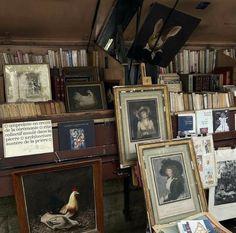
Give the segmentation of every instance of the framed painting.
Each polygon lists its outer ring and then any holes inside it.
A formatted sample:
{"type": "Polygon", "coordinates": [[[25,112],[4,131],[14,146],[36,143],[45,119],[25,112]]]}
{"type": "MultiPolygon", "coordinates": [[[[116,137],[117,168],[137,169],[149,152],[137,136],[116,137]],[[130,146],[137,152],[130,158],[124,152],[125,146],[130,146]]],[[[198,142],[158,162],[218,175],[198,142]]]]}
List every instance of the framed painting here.
{"type": "Polygon", "coordinates": [[[134,165],[137,157],[135,146],[137,143],[163,140],[172,138],[172,132],[169,105],[169,97],[167,87],[164,85],[153,85],[151,86],[124,86],[114,87],[115,107],[117,127],[120,160],[121,166],[127,166],[134,165]]]}
{"type": "Polygon", "coordinates": [[[68,82],[86,82],[95,81],[99,81],[99,77],[98,72],[96,67],[64,67],[62,71],[64,78],[65,83],[68,82]]]}
{"type": "Polygon", "coordinates": [[[67,112],[73,112],[90,111],[103,110],[107,108],[106,100],[105,96],[104,85],[102,82],[92,82],[80,83],[74,82],[76,83],[65,83],[66,104],[67,112]]]}
{"type": "Polygon", "coordinates": [[[102,178],[102,169],[101,160],[90,160],[80,162],[54,165],[47,167],[25,170],[11,174],[13,177],[14,190],[16,201],[17,210],[19,218],[20,228],[20,233],[33,233],[44,232],[53,233],[70,232],[79,233],[104,232],[103,225],[103,209],[102,178]]]}
{"type": "Polygon", "coordinates": [[[50,73],[48,64],[19,64],[17,65],[4,65],[4,79],[5,89],[6,101],[7,103],[16,102],[30,102],[47,101],[52,99],[51,86],[50,73]]]}
{"type": "Polygon", "coordinates": [[[217,186],[209,188],[209,211],[220,221],[226,220],[228,219],[232,219],[236,217],[235,212],[236,214],[236,149],[227,148],[223,149],[219,149],[215,151],[216,166],[217,180],[217,186]]]}
{"type": "Polygon", "coordinates": [[[166,224],[187,218],[187,217],[198,214],[207,210],[205,196],[198,170],[192,142],[191,139],[180,139],[176,140],[150,143],[139,143],[137,146],[138,159],[140,165],[146,204],[149,218],[150,226],[166,224]]]}

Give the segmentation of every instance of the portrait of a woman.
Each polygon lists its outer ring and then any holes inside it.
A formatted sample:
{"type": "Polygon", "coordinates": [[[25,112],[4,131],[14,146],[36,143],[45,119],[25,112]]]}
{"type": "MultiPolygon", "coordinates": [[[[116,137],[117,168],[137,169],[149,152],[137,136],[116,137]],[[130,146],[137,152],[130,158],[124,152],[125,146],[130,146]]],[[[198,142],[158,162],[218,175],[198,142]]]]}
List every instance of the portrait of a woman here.
{"type": "Polygon", "coordinates": [[[171,159],[163,159],[162,162],[160,172],[159,170],[160,175],[166,178],[165,183],[165,194],[160,198],[161,202],[162,203],[169,202],[181,199],[186,198],[185,180],[183,176],[183,167],[181,163],[179,161],[171,159]]]}
{"type": "Polygon", "coordinates": [[[152,137],[153,134],[154,136],[157,132],[156,130],[153,122],[149,115],[150,115],[150,108],[145,106],[141,106],[137,112],[138,123],[137,124],[137,138],[141,138],[152,137]]]}

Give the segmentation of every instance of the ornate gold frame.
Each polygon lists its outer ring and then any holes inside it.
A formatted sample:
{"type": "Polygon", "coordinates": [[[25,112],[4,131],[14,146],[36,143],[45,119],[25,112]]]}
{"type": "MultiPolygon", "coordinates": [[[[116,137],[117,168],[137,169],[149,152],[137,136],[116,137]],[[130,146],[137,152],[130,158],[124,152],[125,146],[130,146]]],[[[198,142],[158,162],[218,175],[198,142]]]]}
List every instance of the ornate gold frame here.
{"type": "Polygon", "coordinates": [[[115,110],[118,136],[119,152],[121,166],[124,167],[130,166],[135,164],[137,159],[136,151],[134,146],[139,142],[148,142],[172,139],[172,128],[170,112],[169,99],[169,94],[166,85],[152,85],[144,86],[139,85],[137,86],[118,86],[114,87],[115,110]],[[128,122],[130,118],[128,114],[128,107],[127,102],[130,100],[134,101],[136,105],[141,101],[146,101],[153,100],[156,104],[157,109],[151,109],[151,111],[155,110],[156,119],[154,119],[159,126],[160,131],[160,138],[151,138],[140,140],[136,140],[136,142],[131,142],[130,130],[129,129],[130,125],[128,122]]]}

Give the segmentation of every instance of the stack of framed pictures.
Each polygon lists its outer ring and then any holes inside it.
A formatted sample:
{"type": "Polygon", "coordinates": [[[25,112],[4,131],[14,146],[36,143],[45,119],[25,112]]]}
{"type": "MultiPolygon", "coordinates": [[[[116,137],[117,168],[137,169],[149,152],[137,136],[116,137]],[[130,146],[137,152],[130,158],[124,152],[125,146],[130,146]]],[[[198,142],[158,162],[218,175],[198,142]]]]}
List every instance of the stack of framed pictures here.
{"type": "Polygon", "coordinates": [[[135,147],[137,143],[158,141],[172,138],[172,133],[170,112],[169,105],[169,97],[167,87],[164,85],[151,85],[149,86],[120,86],[114,87],[115,107],[118,137],[120,161],[122,167],[130,166],[135,164],[137,160],[136,150],[135,147]]]}
{"type": "Polygon", "coordinates": [[[198,171],[193,146],[191,139],[181,139],[177,140],[172,140],[150,143],[141,143],[137,145],[137,151],[143,184],[144,191],[147,210],[150,227],[156,232],[169,233],[178,232],[177,223],[178,221],[186,219],[206,219],[210,220],[214,227],[221,232],[230,232],[222,226],[207,212],[207,206],[204,192],[198,171]]]}

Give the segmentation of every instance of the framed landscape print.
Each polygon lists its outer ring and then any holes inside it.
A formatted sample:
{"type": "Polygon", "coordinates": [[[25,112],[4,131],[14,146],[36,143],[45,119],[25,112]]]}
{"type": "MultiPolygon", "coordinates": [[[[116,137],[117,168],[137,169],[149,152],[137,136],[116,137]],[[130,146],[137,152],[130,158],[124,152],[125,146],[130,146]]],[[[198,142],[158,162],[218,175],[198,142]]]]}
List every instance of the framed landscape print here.
{"type": "Polygon", "coordinates": [[[209,211],[220,221],[231,219],[236,217],[236,149],[227,148],[225,149],[219,149],[215,151],[216,166],[217,180],[217,186],[209,188],[209,211]]]}
{"type": "Polygon", "coordinates": [[[61,150],[77,150],[84,149],[88,147],[95,146],[95,130],[94,121],[92,120],[80,120],[82,121],[72,122],[66,122],[58,123],[59,144],[60,151],[61,150]]]}
{"type": "Polygon", "coordinates": [[[143,183],[145,198],[150,224],[152,226],[164,224],[177,221],[202,212],[206,211],[207,207],[203,189],[198,171],[192,143],[191,139],[180,139],[178,140],[166,141],[150,143],[141,143],[137,145],[138,158],[141,170],[141,175],[143,183]]]}
{"type": "Polygon", "coordinates": [[[52,99],[51,86],[50,73],[48,64],[19,64],[17,65],[4,65],[4,79],[5,87],[6,101],[7,103],[14,102],[30,102],[47,101],[52,99]]]}
{"type": "Polygon", "coordinates": [[[91,111],[102,110],[107,108],[105,95],[104,88],[104,84],[101,82],[94,82],[80,83],[74,82],[76,83],[65,83],[66,105],[67,110],[68,112],[72,112],[91,111]]]}
{"type": "Polygon", "coordinates": [[[103,225],[103,208],[102,175],[101,160],[86,160],[88,161],[70,163],[57,165],[55,164],[47,167],[30,169],[18,172],[12,174],[18,215],[19,216],[20,230],[21,233],[37,233],[41,232],[54,233],[70,232],[79,233],[104,232],[103,225]]]}
{"type": "Polygon", "coordinates": [[[170,115],[168,93],[166,85],[153,85],[151,86],[125,86],[114,87],[115,107],[118,137],[120,160],[122,166],[127,166],[134,165],[137,158],[135,147],[137,143],[164,140],[172,137],[172,132],[170,115]]]}

